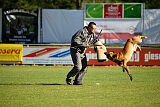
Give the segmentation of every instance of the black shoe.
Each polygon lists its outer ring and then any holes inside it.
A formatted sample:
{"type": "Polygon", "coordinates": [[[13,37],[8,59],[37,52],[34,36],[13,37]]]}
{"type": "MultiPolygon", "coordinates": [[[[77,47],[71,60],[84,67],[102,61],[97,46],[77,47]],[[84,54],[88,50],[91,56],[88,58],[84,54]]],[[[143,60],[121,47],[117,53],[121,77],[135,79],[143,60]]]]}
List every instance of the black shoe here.
{"type": "Polygon", "coordinates": [[[79,82],[74,81],[73,85],[82,85],[82,83],[77,83],[79,82]]]}
{"type": "Polygon", "coordinates": [[[68,85],[72,85],[71,80],[71,79],[66,78],[66,82],[68,85]]]}

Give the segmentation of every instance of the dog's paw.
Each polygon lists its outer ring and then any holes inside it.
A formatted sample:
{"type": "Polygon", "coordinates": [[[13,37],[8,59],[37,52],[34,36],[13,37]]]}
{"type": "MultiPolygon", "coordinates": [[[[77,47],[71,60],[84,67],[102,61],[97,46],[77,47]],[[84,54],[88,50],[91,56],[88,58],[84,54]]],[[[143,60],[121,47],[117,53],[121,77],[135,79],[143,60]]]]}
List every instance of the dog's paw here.
{"type": "Polygon", "coordinates": [[[125,69],[123,69],[123,72],[125,72],[125,69]]]}
{"type": "Polygon", "coordinates": [[[130,79],[132,82],[133,79],[131,74],[129,74],[130,79]]]}

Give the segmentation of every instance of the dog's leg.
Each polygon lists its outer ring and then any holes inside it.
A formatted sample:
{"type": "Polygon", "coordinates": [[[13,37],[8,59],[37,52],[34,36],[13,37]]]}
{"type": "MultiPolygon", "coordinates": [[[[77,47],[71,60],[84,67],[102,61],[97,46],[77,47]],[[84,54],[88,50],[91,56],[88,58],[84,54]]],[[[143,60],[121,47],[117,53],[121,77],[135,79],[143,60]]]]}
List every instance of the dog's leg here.
{"type": "Polygon", "coordinates": [[[141,51],[141,47],[138,45],[137,44],[137,48],[141,51]]]}
{"type": "Polygon", "coordinates": [[[129,76],[131,81],[133,80],[132,75],[132,73],[131,75],[127,66],[126,68],[125,68],[129,76]]]}
{"type": "Polygon", "coordinates": [[[123,66],[122,67],[124,73],[125,71],[125,70],[123,66]]]}
{"type": "Polygon", "coordinates": [[[123,61],[122,68],[123,72],[125,72],[124,63],[123,61]]]}
{"type": "Polygon", "coordinates": [[[132,81],[133,77],[132,79],[132,75],[131,75],[129,70],[127,66],[127,63],[126,58],[123,62],[123,73],[125,69],[126,70],[129,76],[131,81],[132,81]]]}

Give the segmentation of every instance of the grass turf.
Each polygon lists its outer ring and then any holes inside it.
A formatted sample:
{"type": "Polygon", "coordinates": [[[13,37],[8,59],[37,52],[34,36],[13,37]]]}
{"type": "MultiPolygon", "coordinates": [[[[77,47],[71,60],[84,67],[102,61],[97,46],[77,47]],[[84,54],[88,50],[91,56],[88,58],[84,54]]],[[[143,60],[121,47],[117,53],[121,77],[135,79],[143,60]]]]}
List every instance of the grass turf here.
{"type": "Polygon", "coordinates": [[[87,106],[94,107],[153,107],[160,107],[160,67],[145,67],[129,66],[130,69],[133,76],[133,81],[131,82],[126,72],[124,74],[121,67],[111,66],[112,67],[106,66],[89,66],[88,71],[84,80],[82,86],[66,85],[65,80],[67,73],[71,70],[71,66],[22,66],[0,65],[0,107],[89,107],[87,106]]]}

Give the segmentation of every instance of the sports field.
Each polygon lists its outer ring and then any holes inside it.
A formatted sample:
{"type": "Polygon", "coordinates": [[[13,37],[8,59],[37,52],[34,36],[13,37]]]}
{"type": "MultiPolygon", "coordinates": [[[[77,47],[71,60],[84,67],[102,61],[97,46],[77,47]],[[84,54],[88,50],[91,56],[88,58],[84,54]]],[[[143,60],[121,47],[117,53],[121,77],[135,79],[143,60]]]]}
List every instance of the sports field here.
{"type": "Polygon", "coordinates": [[[14,66],[12,65],[0,65],[0,107],[160,107],[160,67],[158,66],[152,67],[154,66],[145,67],[129,66],[130,69],[133,76],[133,81],[131,82],[127,74],[128,73],[123,73],[121,67],[111,66],[88,66],[88,72],[82,85],[77,86],[73,85],[66,85],[65,80],[67,74],[73,66],[37,66],[25,65],[27,66],[19,65],[14,66]]]}

